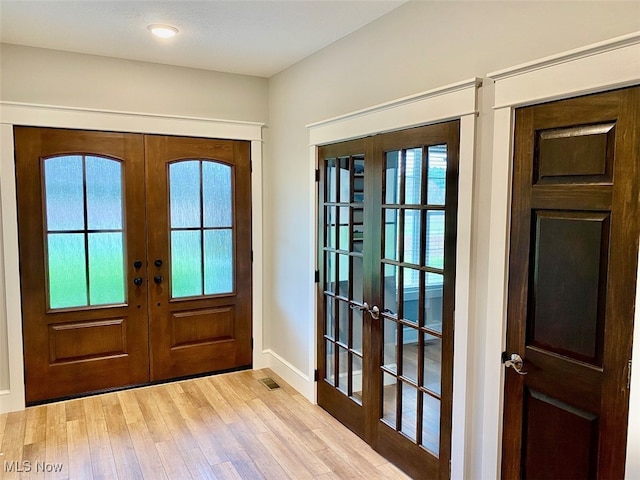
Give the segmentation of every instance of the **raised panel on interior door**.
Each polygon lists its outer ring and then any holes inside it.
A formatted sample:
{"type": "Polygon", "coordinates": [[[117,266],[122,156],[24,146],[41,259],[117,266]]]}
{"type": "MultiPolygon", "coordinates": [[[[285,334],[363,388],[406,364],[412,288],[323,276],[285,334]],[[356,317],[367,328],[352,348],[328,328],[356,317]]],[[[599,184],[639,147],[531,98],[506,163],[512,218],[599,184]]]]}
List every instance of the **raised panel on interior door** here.
{"type": "Polygon", "coordinates": [[[57,324],[49,325],[49,341],[50,363],[55,363],[81,361],[127,354],[126,320],[120,318],[94,321],[57,324]]]}
{"type": "Polygon", "coordinates": [[[579,409],[538,392],[530,390],[526,392],[524,406],[525,429],[524,436],[524,473],[523,478],[541,480],[572,480],[596,478],[599,416],[579,409]]]}
{"type": "Polygon", "coordinates": [[[549,351],[597,365],[602,365],[602,338],[604,323],[609,227],[609,215],[605,213],[589,213],[536,211],[534,215],[533,222],[530,301],[530,320],[528,324],[528,343],[549,351]]]}
{"type": "Polygon", "coordinates": [[[211,343],[230,340],[234,340],[234,312],[232,308],[228,307],[224,308],[212,309],[183,312],[177,312],[172,314],[172,337],[171,348],[177,348],[198,344],[211,343]]]}
{"type": "Polygon", "coordinates": [[[598,125],[583,125],[538,131],[536,136],[537,154],[534,163],[534,183],[541,184],[602,183],[610,183],[612,178],[615,136],[615,123],[610,123],[598,125]]]}

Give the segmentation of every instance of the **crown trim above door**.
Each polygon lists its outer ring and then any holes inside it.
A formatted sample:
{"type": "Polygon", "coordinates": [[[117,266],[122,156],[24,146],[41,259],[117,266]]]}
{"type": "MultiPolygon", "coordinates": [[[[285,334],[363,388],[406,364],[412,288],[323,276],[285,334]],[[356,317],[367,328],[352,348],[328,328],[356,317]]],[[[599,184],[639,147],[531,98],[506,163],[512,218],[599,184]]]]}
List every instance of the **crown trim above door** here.
{"type": "Polygon", "coordinates": [[[253,366],[258,369],[267,366],[262,350],[263,340],[263,297],[262,190],[262,133],[263,123],[174,116],[144,113],[86,109],[74,107],[8,102],[0,102],[0,200],[1,204],[0,257],[0,413],[25,409],[21,296],[18,256],[18,234],[13,133],[13,125],[59,128],[84,129],[211,138],[251,141],[252,175],[252,201],[253,297],[252,301],[254,350],[253,355],[253,366]]]}
{"type": "MultiPolygon", "coordinates": [[[[630,34],[488,74],[489,78],[495,81],[494,125],[489,254],[489,277],[492,281],[492,288],[488,290],[487,308],[486,349],[484,372],[485,385],[483,433],[481,478],[499,478],[501,459],[504,371],[499,359],[505,342],[506,326],[507,271],[509,244],[511,184],[513,151],[514,111],[517,107],[640,84],[640,31],[630,34]]],[[[640,474],[640,435],[629,429],[627,449],[627,479],[640,474]]],[[[633,372],[631,381],[629,424],[637,423],[640,418],[640,403],[636,400],[640,392],[640,374],[633,372]]],[[[636,328],[634,334],[634,354],[640,356],[640,329],[636,328]]],[[[636,308],[636,323],[640,314],[636,308]]]]}

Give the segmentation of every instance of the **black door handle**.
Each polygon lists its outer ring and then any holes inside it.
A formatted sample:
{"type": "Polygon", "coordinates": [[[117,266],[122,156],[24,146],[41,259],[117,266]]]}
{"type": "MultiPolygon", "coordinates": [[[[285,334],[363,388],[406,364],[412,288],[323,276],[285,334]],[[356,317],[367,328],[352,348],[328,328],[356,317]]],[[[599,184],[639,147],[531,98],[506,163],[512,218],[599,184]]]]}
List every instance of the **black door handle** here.
{"type": "Polygon", "coordinates": [[[143,278],[141,277],[135,277],[133,281],[133,283],[137,286],[141,286],[143,282],[143,278]]]}
{"type": "Polygon", "coordinates": [[[161,284],[163,281],[163,277],[160,275],[155,275],[154,278],[154,282],[157,284],[161,284]]]}
{"type": "Polygon", "coordinates": [[[159,268],[162,267],[163,263],[161,259],[157,259],[154,261],[154,265],[159,268]]]}

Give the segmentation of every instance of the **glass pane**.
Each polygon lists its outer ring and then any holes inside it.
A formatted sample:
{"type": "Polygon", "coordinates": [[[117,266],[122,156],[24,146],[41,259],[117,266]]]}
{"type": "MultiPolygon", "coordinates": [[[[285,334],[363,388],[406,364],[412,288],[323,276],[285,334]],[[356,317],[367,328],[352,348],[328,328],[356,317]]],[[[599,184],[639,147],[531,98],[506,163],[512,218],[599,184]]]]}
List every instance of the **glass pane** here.
{"type": "Polygon", "coordinates": [[[394,429],[396,426],[396,420],[397,390],[396,377],[387,373],[383,373],[383,406],[382,419],[394,429]]]}
{"type": "Polygon", "coordinates": [[[344,345],[348,345],[349,325],[349,316],[348,318],[350,308],[348,303],[343,301],[338,301],[339,312],[338,313],[339,316],[338,321],[339,328],[338,337],[338,341],[344,344],[344,345]]]}
{"type": "Polygon", "coordinates": [[[363,257],[352,256],[353,268],[352,281],[353,285],[352,300],[356,302],[363,303],[363,257]]]}
{"type": "Polygon", "coordinates": [[[202,274],[202,268],[201,231],[171,231],[171,276],[172,294],[173,298],[203,295],[202,274]]]}
{"type": "Polygon", "coordinates": [[[49,281],[49,301],[51,309],[88,305],[85,249],[84,234],[47,234],[49,281]]]}
{"type": "Polygon", "coordinates": [[[349,243],[349,233],[350,229],[349,224],[349,207],[343,207],[339,209],[339,216],[340,214],[339,222],[340,226],[339,227],[339,243],[338,248],[342,250],[348,251],[350,250],[349,243]]]}
{"type": "Polygon", "coordinates": [[[205,294],[216,294],[233,292],[234,277],[233,266],[234,261],[233,242],[233,233],[231,229],[222,229],[220,230],[208,230],[204,232],[204,256],[205,294]]]}
{"type": "Polygon", "coordinates": [[[194,227],[201,227],[200,195],[201,191],[200,178],[200,161],[181,161],[170,165],[169,170],[170,196],[171,228],[194,227]]]}
{"type": "Polygon", "coordinates": [[[439,395],[441,394],[441,358],[442,342],[440,338],[427,334],[423,334],[424,340],[424,355],[423,359],[424,369],[424,377],[423,386],[435,393],[439,395]]]}
{"type": "Polygon", "coordinates": [[[417,410],[417,396],[418,392],[416,388],[406,383],[402,382],[402,410],[401,431],[412,440],[416,441],[417,410]]]}
{"type": "Polygon", "coordinates": [[[403,350],[402,354],[403,368],[402,372],[403,376],[411,380],[417,384],[418,380],[418,332],[417,330],[407,326],[403,326],[403,350]]]}
{"type": "Polygon", "coordinates": [[[122,178],[121,174],[122,164],[118,161],[95,157],[86,157],[87,214],[88,222],[88,228],[93,230],[122,229],[122,178]]]}
{"type": "Polygon", "coordinates": [[[419,288],[419,277],[420,271],[408,268],[403,269],[404,274],[403,283],[404,288],[403,297],[403,318],[406,320],[418,324],[419,288]]]}
{"type": "Polygon", "coordinates": [[[349,296],[349,255],[338,255],[339,267],[339,290],[338,294],[345,297],[349,296]]]}
{"type": "Polygon", "coordinates": [[[384,203],[389,204],[400,204],[400,198],[399,194],[400,184],[400,151],[393,151],[391,152],[387,152],[386,157],[385,174],[386,178],[385,189],[385,198],[384,203]]]}
{"type": "Polygon", "coordinates": [[[232,175],[231,166],[216,162],[208,161],[202,162],[203,174],[203,193],[204,215],[204,227],[231,227],[233,223],[232,180],[232,175]]]}
{"type": "Polygon", "coordinates": [[[340,192],[340,196],[339,201],[342,203],[350,203],[350,193],[351,189],[350,182],[349,161],[349,157],[342,157],[339,160],[340,192]]]}
{"type": "Polygon", "coordinates": [[[422,434],[422,445],[437,456],[439,454],[440,426],[440,401],[423,392],[423,411],[422,434]]]}
{"type": "Polygon", "coordinates": [[[444,250],[445,228],[445,215],[444,211],[428,211],[427,214],[425,257],[425,264],[430,267],[444,269],[444,250]]]}
{"type": "Polygon", "coordinates": [[[351,347],[353,350],[359,353],[362,353],[363,337],[363,315],[362,311],[355,309],[357,310],[352,310],[352,328],[353,330],[352,335],[353,335],[351,347]]]}
{"type": "Polygon", "coordinates": [[[325,329],[325,335],[331,338],[335,338],[335,300],[331,297],[325,297],[325,316],[326,320],[325,329]]]}
{"type": "Polygon", "coordinates": [[[337,210],[336,207],[326,207],[326,220],[327,228],[326,232],[325,245],[330,248],[336,248],[336,244],[337,214],[336,215],[337,210]]]}
{"type": "Polygon", "coordinates": [[[395,209],[385,209],[385,228],[384,235],[385,233],[384,246],[384,258],[399,261],[399,210],[395,209]]]}
{"type": "Polygon", "coordinates": [[[327,190],[326,195],[326,202],[337,202],[336,187],[336,159],[327,159],[326,180],[326,186],[327,190]]]}
{"type": "Polygon", "coordinates": [[[428,147],[428,196],[427,203],[431,205],[445,205],[446,183],[447,153],[447,145],[439,145],[428,147]]]}
{"type": "Polygon", "coordinates": [[[338,353],[339,370],[338,383],[337,388],[347,394],[348,394],[348,355],[347,350],[339,346],[336,346],[338,353]]]}
{"type": "Polygon", "coordinates": [[[422,148],[414,148],[406,151],[405,182],[405,204],[421,204],[422,173],[422,148]]]}
{"type": "Polygon", "coordinates": [[[352,209],[353,221],[352,229],[353,233],[353,252],[363,252],[364,228],[364,217],[362,209],[352,209]]]}
{"type": "Polygon", "coordinates": [[[399,293],[399,288],[398,267],[392,265],[384,264],[384,311],[393,315],[397,315],[398,311],[399,293]]]}
{"type": "Polygon", "coordinates": [[[89,264],[90,305],[96,305],[124,303],[125,299],[124,260],[123,237],[122,233],[88,233],[89,264]]]}
{"type": "Polygon", "coordinates": [[[326,351],[325,374],[325,378],[331,385],[335,385],[335,364],[334,345],[331,341],[327,340],[326,343],[326,351]]]}
{"type": "Polygon", "coordinates": [[[352,378],[352,397],[358,402],[356,403],[362,404],[362,391],[363,379],[362,362],[362,358],[356,355],[351,355],[352,363],[352,368],[351,372],[352,378]]]}
{"type": "Polygon", "coordinates": [[[424,315],[425,326],[442,334],[442,313],[443,305],[442,301],[443,297],[443,274],[426,273],[425,292],[424,315]]]}
{"type": "Polygon", "coordinates": [[[325,290],[331,292],[336,293],[336,277],[337,271],[336,258],[336,254],[331,252],[325,252],[326,258],[325,283],[325,290]]]}
{"type": "Polygon", "coordinates": [[[364,192],[365,188],[364,183],[364,178],[363,174],[354,174],[354,179],[353,203],[360,203],[364,202],[364,192]]]}
{"type": "Polygon", "coordinates": [[[404,230],[405,234],[404,241],[404,262],[419,265],[420,263],[420,245],[421,223],[421,212],[418,210],[405,210],[405,221],[404,230]]]}
{"type": "Polygon", "coordinates": [[[398,324],[394,321],[385,318],[383,328],[384,328],[383,363],[386,368],[393,372],[397,372],[397,333],[398,335],[397,326],[398,324]]]}
{"type": "Polygon", "coordinates": [[[76,230],[84,230],[84,201],[82,156],[66,156],[47,159],[44,164],[47,231],[76,230]]]}

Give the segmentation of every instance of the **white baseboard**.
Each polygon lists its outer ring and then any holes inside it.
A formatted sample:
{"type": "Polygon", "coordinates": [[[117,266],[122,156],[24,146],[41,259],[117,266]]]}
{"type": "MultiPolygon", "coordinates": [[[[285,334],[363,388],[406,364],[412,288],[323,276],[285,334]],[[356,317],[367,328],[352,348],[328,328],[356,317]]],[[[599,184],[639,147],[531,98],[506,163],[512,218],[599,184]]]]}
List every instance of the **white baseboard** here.
{"type": "Polygon", "coordinates": [[[269,368],[272,370],[286,382],[311,402],[316,404],[315,393],[316,389],[313,377],[303,372],[269,348],[262,351],[262,358],[258,365],[254,364],[254,368],[269,368]]]}

